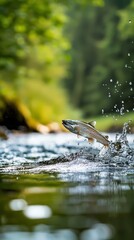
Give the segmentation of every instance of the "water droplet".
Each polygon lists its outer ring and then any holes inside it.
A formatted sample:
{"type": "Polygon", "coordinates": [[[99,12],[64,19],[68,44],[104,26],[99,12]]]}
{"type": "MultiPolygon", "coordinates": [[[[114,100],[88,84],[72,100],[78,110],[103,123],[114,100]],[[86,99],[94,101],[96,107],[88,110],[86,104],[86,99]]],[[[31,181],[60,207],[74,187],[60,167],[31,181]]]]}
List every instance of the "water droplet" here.
{"type": "Polygon", "coordinates": [[[122,102],[123,103],[124,103],[123,99],[122,102]]]}
{"type": "Polygon", "coordinates": [[[110,82],[113,82],[113,79],[110,79],[110,82]]]}
{"type": "Polygon", "coordinates": [[[102,114],[104,114],[104,109],[102,109],[102,114]]]}
{"type": "Polygon", "coordinates": [[[125,68],[129,67],[127,66],[129,65],[125,64],[125,68]]]}
{"type": "Polygon", "coordinates": [[[128,108],[126,111],[127,112],[129,112],[128,108]]]}
{"type": "Polygon", "coordinates": [[[128,53],[128,56],[130,56],[130,53],[128,53]]]}
{"type": "Polygon", "coordinates": [[[129,82],[129,85],[132,85],[132,82],[129,82]]]}
{"type": "Polygon", "coordinates": [[[133,88],[130,88],[130,91],[133,91],[133,88]]]}
{"type": "Polygon", "coordinates": [[[129,20],[129,25],[131,22],[131,20],[129,20]]]}
{"type": "Polygon", "coordinates": [[[117,93],[119,92],[116,88],[114,92],[117,93]]]}
{"type": "Polygon", "coordinates": [[[120,110],[120,115],[124,115],[124,111],[123,113],[124,110],[124,108],[123,106],[120,110]]]}

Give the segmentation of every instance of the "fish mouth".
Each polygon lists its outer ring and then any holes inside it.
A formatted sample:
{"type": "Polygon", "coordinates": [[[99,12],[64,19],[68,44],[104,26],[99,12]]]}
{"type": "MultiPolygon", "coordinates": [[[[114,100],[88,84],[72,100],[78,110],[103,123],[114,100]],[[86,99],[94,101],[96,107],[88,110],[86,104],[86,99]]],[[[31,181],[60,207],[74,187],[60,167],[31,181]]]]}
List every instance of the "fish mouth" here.
{"type": "Polygon", "coordinates": [[[75,130],[75,128],[77,124],[75,121],[75,119],[74,121],[72,120],[62,120],[62,122],[63,126],[69,130],[69,131],[74,132],[75,130]]]}

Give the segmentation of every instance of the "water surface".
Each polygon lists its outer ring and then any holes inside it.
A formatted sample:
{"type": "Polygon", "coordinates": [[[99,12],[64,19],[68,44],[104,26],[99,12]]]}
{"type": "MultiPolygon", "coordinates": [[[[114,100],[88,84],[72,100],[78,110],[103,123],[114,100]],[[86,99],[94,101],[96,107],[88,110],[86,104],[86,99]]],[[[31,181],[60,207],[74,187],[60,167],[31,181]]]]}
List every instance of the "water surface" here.
{"type": "MultiPolygon", "coordinates": [[[[109,159],[99,155],[102,145],[99,144],[89,145],[87,141],[82,138],[78,139],[72,134],[43,135],[37,134],[25,134],[23,135],[11,135],[8,141],[1,140],[0,157],[0,239],[5,240],[26,239],[39,240],[69,240],[103,240],[112,239],[125,240],[133,239],[134,199],[134,169],[133,146],[133,135],[129,135],[128,140],[132,150],[128,159],[117,156],[112,157],[109,159]]],[[[115,135],[110,135],[111,139],[114,139],[115,135]]]]}

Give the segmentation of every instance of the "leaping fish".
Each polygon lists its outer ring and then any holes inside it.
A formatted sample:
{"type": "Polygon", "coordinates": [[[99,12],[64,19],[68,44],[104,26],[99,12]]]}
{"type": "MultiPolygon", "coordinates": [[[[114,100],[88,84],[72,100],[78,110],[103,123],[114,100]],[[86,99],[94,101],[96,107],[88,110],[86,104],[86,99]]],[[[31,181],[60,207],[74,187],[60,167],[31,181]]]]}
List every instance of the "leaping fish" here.
{"type": "Polygon", "coordinates": [[[82,121],[76,120],[62,120],[62,123],[64,126],[66,128],[71,132],[75,134],[80,135],[88,139],[89,142],[93,142],[95,138],[99,143],[100,143],[107,147],[107,145],[108,147],[110,142],[107,137],[108,136],[103,136],[100,132],[95,129],[96,122],[94,121],[92,121],[88,123],[82,121]]]}

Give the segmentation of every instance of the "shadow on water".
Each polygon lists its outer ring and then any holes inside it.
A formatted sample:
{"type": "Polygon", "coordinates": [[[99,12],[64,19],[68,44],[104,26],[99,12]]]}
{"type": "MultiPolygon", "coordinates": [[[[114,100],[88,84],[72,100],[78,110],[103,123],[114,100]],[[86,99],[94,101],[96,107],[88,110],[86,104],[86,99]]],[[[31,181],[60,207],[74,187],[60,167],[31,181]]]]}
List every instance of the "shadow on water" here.
{"type": "MultiPolygon", "coordinates": [[[[0,239],[5,240],[9,240],[22,239],[43,240],[47,239],[52,240],[105,240],[112,239],[125,240],[133,239],[134,193],[134,173],[133,152],[127,162],[117,161],[115,154],[111,160],[99,155],[98,145],[95,145],[96,148],[91,148],[86,141],[79,139],[69,134],[49,135],[44,136],[37,134],[30,134],[19,136],[11,136],[8,141],[1,141],[0,156],[1,165],[0,170],[0,239]]],[[[131,147],[133,145],[130,135],[131,147]]]]}

